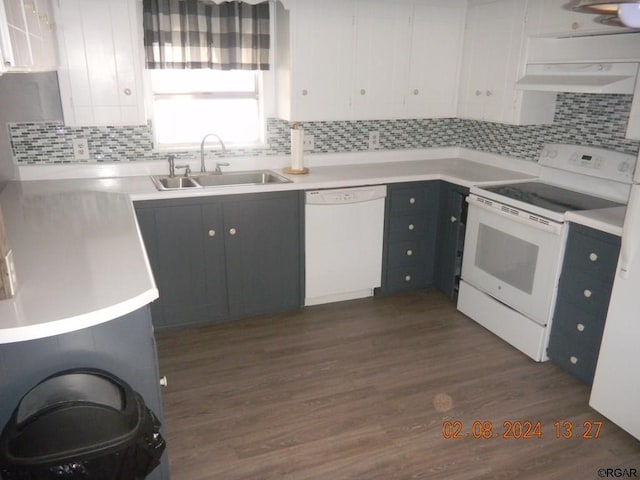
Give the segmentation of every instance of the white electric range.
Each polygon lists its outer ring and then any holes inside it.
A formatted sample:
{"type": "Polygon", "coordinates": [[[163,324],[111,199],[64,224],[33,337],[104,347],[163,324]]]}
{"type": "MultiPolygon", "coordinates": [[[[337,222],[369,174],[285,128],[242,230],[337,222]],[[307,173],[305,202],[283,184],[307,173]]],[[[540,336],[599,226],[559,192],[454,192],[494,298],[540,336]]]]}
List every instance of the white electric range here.
{"type": "Polygon", "coordinates": [[[635,156],[596,148],[559,144],[549,144],[544,147],[540,156],[541,174],[537,181],[485,187],[473,187],[467,199],[469,204],[458,306],[459,310],[538,362],[547,360],[546,352],[567,231],[564,218],[566,212],[624,206],[628,198],[635,162],[635,156]]]}

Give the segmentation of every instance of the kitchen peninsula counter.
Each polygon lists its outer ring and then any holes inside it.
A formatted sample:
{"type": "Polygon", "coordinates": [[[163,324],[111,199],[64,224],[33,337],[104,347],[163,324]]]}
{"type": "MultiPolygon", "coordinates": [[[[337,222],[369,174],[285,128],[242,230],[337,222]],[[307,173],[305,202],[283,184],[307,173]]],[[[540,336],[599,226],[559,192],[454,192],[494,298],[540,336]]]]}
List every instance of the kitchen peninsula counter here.
{"type": "MultiPolygon", "coordinates": [[[[0,343],[10,343],[52,336],[87,328],[122,317],[152,302],[158,295],[135,218],[132,201],[197,196],[224,195],[276,191],[333,188],[427,180],[443,180],[466,186],[531,180],[536,177],[536,165],[526,161],[525,169],[509,168],[509,163],[486,163],[455,157],[424,160],[408,160],[401,157],[384,161],[312,167],[309,175],[289,176],[291,183],[259,186],[242,186],[163,192],[156,190],[148,175],[121,175],[124,170],[110,170],[114,176],[98,178],[77,178],[9,182],[0,195],[17,272],[18,290],[14,298],[0,302],[0,343]]],[[[165,165],[158,161],[149,163],[157,170],[148,173],[163,174],[165,165]]],[[[241,170],[232,158],[230,170],[241,170]]],[[[263,168],[282,171],[267,163],[263,168]]]]}

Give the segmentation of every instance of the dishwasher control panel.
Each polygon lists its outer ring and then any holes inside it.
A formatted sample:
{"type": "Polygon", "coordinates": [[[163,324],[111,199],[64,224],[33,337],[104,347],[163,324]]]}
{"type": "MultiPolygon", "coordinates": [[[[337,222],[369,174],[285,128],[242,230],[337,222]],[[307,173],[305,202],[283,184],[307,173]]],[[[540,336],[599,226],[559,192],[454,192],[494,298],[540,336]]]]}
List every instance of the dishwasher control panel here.
{"type": "Polygon", "coordinates": [[[330,205],[356,203],[364,202],[386,197],[386,185],[375,185],[373,186],[348,188],[342,189],[319,190],[307,191],[305,196],[306,204],[314,204],[318,205],[323,204],[330,205]]]}

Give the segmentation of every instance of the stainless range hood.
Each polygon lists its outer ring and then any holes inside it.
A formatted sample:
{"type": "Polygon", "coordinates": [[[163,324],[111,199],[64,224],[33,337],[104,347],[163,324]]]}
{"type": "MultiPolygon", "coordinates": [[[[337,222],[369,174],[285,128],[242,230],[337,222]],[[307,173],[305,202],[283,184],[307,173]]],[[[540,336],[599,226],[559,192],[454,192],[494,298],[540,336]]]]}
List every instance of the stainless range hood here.
{"type": "Polygon", "coordinates": [[[638,63],[569,63],[567,64],[528,64],[526,70],[526,74],[516,82],[516,88],[523,90],[561,92],[633,94],[638,68],[638,63]]]}

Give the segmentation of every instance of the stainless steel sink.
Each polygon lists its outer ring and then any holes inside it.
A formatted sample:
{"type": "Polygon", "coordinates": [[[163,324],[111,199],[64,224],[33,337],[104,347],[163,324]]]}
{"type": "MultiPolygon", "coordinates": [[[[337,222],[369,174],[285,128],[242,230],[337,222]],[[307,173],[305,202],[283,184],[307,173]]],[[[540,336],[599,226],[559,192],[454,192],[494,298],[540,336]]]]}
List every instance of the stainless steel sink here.
{"type": "Polygon", "coordinates": [[[258,171],[247,171],[199,174],[189,177],[181,177],[151,176],[154,183],[159,190],[174,190],[194,188],[208,188],[238,186],[290,183],[290,180],[269,170],[260,170],[258,171]]]}
{"type": "Polygon", "coordinates": [[[192,178],[188,177],[181,176],[177,177],[161,176],[151,176],[152,180],[156,186],[160,190],[177,190],[181,189],[202,188],[192,178]]]}

